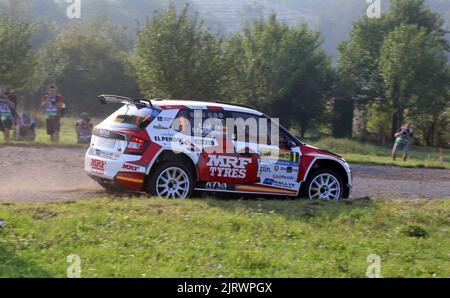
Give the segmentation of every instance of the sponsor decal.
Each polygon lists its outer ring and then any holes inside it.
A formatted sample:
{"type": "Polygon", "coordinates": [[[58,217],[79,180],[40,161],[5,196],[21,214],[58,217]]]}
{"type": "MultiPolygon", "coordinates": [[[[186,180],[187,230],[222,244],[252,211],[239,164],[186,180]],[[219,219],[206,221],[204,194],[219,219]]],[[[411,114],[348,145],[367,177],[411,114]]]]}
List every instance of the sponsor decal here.
{"type": "Polygon", "coordinates": [[[171,117],[167,117],[159,116],[158,115],[157,120],[161,122],[166,122],[171,121],[174,119],[171,117]]]}
{"type": "Polygon", "coordinates": [[[105,158],[112,159],[116,160],[117,159],[120,157],[120,153],[112,152],[107,152],[99,149],[95,149],[95,155],[105,158]]]}
{"type": "Polygon", "coordinates": [[[271,168],[268,166],[261,166],[259,169],[259,176],[261,176],[266,173],[270,173],[271,172],[271,168]]]}
{"type": "Polygon", "coordinates": [[[191,139],[192,138],[186,138],[170,136],[155,136],[154,139],[156,142],[177,143],[183,144],[186,145],[191,145],[191,140],[196,145],[200,146],[204,145],[211,146],[216,146],[216,140],[214,139],[205,139],[200,137],[191,139]]]}
{"type": "Polygon", "coordinates": [[[93,159],[92,158],[91,163],[92,172],[95,174],[103,175],[104,173],[106,162],[106,161],[99,160],[95,159],[93,159]]]}
{"type": "Polygon", "coordinates": [[[111,134],[111,131],[104,129],[98,129],[97,132],[98,136],[105,137],[105,138],[109,138],[111,134]]]}
{"type": "Polygon", "coordinates": [[[163,124],[157,124],[159,125],[155,125],[154,124],[153,129],[162,130],[169,130],[169,128],[162,125],[163,124]]]}
{"type": "Polygon", "coordinates": [[[195,138],[194,141],[195,144],[198,145],[217,146],[216,145],[216,140],[214,139],[209,139],[195,138]]]}
{"type": "Polygon", "coordinates": [[[297,186],[296,185],[295,183],[291,183],[270,178],[266,178],[263,183],[263,184],[272,186],[277,187],[292,189],[293,189],[297,186]]]}
{"type": "Polygon", "coordinates": [[[289,151],[278,150],[268,149],[262,149],[260,153],[261,159],[266,160],[274,160],[283,162],[296,163],[298,162],[298,153],[293,152],[289,151]]]}
{"type": "Polygon", "coordinates": [[[123,169],[131,171],[137,171],[141,168],[139,166],[128,164],[123,164],[122,169],[123,169]]]}
{"type": "Polygon", "coordinates": [[[96,136],[107,139],[123,140],[127,140],[126,139],[125,135],[122,134],[114,131],[112,131],[105,129],[94,128],[93,131],[93,135],[96,136]]]}
{"type": "Polygon", "coordinates": [[[228,185],[227,183],[215,182],[207,182],[205,186],[206,189],[211,190],[226,190],[228,189],[228,185]]]}
{"type": "Polygon", "coordinates": [[[273,179],[282,180],[293,180],[297,177],[291,176],[289,176],[281,174],[282,175],[273,175],[272,177],[273,179]]]}
{"type": "Polygon", "coordinates": [[[167,142],[171,143],[173,142],[182,143],[183,141],[183,139],[178,137],[164,136],[155,136],[155,141],[160,142],[167,142]]]}
{"type": "Polygon", "coordinates": [[[231,156],[209,155],[209,160],[207,164],[209,168],[210,174],[211,177],[230,178],[239,179],[243,179],[247,177],[247,173],[246,166],[252,163],[252,158],[243,158],[231,156]]]}

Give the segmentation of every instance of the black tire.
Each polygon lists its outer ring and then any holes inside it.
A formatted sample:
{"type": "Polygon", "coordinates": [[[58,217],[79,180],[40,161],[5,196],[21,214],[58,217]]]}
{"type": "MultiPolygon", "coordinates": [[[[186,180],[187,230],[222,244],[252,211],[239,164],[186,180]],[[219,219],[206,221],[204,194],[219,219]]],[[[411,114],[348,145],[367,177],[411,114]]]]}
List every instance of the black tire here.
{"type": "Polygon", "coordinates": [[[344,196],[344,187],[341,176],[334,171],[329,169],[319,169],[309,174],[309,175],[302,189],[301,197],[303,198],[312,199],[325,199],[323,198],[312,198],[310,194],[310,189],[311,185],[316,178],[322,175],[330,175],[334,177],[339,185],[339,195],[337,198],[327,199],[330,200],[339,200],[343,198],[344,196]]]}
{"type": "MultiPolygon", "coordinates": [[[[171,168],[175,168],[185,173],[187,177],[189,183],[186,194],[183,198],[190,198],[192,194],[194,187],[194,183],[193,174],[189,168],[182,162],[167,161],[160,164],[156,165],[155,169],[152,170],[146,182],[146,192],[154,196],[158,196],[157,185],[158,179],[162,173],[171,168]]],[[[175,199],[181,198],[176,196],[175,199]]]]}

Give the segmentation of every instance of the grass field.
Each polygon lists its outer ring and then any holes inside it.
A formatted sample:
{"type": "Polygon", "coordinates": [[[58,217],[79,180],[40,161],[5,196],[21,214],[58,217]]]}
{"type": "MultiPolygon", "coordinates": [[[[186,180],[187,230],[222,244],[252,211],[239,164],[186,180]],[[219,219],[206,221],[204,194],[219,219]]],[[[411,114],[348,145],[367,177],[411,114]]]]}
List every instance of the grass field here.
{"type": "Polygon", "coordinates": [[[368,265],[367,257],[372,254],[380,255],[381,261],[381,276],[386,277],[450,277],[450,200],[414,201],[363,200],[344,202],[271,201],[179,200],[175,201],[143,198],[119,199],[98,198],[73,202],[0,204],[0,218],[6,222],[0,229],[0,277],[65,277],[68,265],[67,256],[75,253],[81,257],[81,277],[365,277],[368,265]]]}
{"type": "MultiPolygon", "coordinates": [[[[439,160],[439,148],[431,148],[412,146],[411,151],[411,157],[409,161],[403,162],[400,153],[398,159],[395,163],[391,158],[391,147],[388,145],[384,146],[370,143],[362,143],[354,140],[342,139],[325,138],[318,141],[307,142],[315,146],[332,151],[338,154],[343,155],[346,160],[351,163],[358,163],[401,166],[406,167],[445,168],[450,169],[450,155],[447,150],[442,164],[439,160]]],[[[86,146],[77,144],[76,133],[74,127],[77,118],[62,118],[61,139],[59,146],[72,147],[79,147],[86,146]]],[[[42,124],[44,120],[40,120],[41,124],[37,130],[37,137],[35,142],[29,143],[25,142],[11,141],[12,145],[29,145],[54,146],[51,142],[42,124]]],[[[3,138],[1,138],[0,145],[4,143],[3,138]]],[[[99,123],[99,120],[94,120],[95,124],[99,123]]]]}
{"type": "Polygon", "coordinates": [[[385,165],[392,165],[406,167],[440,168],[445,168],[450,169],[450,151],[448,150],[444,153],[443,163],[440,162],[439,157],[439,148],[432,148],[415,146],[411,146],[410,154],[410,158],[406,163],[402,159],[402,153],[399,152],[397,160],[394,162],[391,158],[391,148],[388,144],[384,146],[375,144],[358,142],[354,140],[342,139],[325,138],[318,141],[312,141],[311,144],[317,147],[327,149],[341,155],[350,163],[374,164],[385,165]]]}
{"type": "MultiPolygon", "coordinates": [[[[77,137],[75,129],[75,124],[78,119],[70,117],[66,117],[61,119],[60,143],[56,145],[57,146],[66,147],[81,147],[84,145],[77,144],[77,137]]],[[[33,142],[22,141],[18,141],[14,140],[14,137],[11,137],[10,144],[15,145],[24,145],[51,146],[55,146],[52,142],[51,141],[49,136],[47,135],[44,123],[44,120],[39,118],[37,127],[36,132],[36,140],[33,142]]],[[[2,135],[1,138],[0,145],[5,143],[2,135]]]]}

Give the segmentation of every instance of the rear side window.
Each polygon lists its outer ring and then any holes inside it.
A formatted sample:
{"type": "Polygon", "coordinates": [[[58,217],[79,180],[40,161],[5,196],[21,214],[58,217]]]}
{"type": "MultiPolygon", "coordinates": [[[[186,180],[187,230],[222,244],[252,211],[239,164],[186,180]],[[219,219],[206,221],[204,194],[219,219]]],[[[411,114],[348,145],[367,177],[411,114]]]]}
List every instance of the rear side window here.
{"type": "Polygon", "coordinates": [[[122,107],[106,119],[102,124],[112,128],[119,129],[140,130],[144,129],[159,115],[160,111],[149,107],[148,108],[138,109],[133,105],[125,105],[122,107]]]}
{"type": "Polygon", "coordinates": [[[215,132],[222,134],[222,131],[218,132],[226,127],[225,122],[225,115],[223,111],[195,110],[182,110],[177,114],[177,119],[180,121],[175,124],[180,124],[179,127],[172,127],[175,131],[191,136],[195,136],[200,135],[204,137],[214,135],[215,132]],[[202,118],[195,121],[194,117],[196,114],[202,118]]]}

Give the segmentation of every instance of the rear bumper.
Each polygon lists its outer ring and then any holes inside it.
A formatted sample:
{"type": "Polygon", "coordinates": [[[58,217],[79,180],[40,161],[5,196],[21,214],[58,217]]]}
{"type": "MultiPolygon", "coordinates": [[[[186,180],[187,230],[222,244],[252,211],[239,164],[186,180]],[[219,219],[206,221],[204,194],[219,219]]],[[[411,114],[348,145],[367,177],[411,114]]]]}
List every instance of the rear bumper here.
{"type": "Polygon", "coordinates": [[[143,190],[146,173],[146,167],[134,164],[135,160],[132,159],[139,159],[139,157],[126,155],[116,160],[104,158],[95,155],[91,155],[88,150],[85,159],[85,171],[89,177],[96,181],[114,186],[116,188],[125,189],[135,191],[139,191],[143,190]]]}

